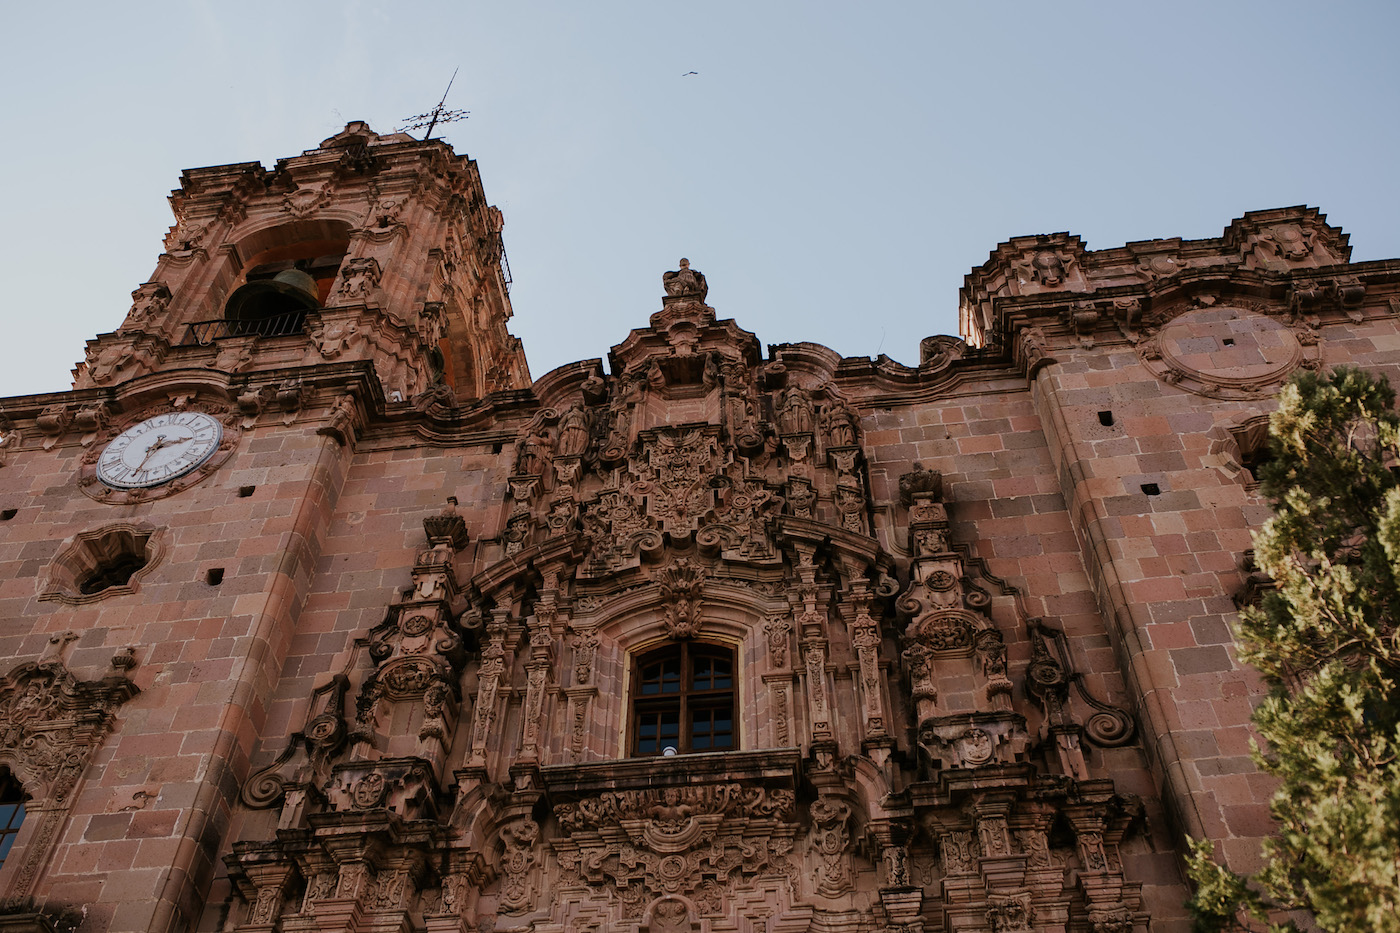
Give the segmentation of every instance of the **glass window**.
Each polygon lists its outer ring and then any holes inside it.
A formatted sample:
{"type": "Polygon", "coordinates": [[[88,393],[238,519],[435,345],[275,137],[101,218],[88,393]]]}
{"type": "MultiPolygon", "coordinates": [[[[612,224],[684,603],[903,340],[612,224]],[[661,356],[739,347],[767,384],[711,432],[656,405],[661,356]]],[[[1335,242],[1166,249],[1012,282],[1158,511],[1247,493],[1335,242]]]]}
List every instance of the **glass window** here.
{"type": "Polygon", "coordinates": [[[717,645],[693,642],[677,642],[643,654],[636,660],[632,714],[632,754],[636,756],[662,755],[669,747],[680,753],[730,749],[735,747],[734,651],[717,645]]]}
{"type": "Polygon", "coordinates": [[[13,845],[25,816],[24,794],[21,786],[8,771],[0,773],[0,866],[4,863],[13,845]]]}

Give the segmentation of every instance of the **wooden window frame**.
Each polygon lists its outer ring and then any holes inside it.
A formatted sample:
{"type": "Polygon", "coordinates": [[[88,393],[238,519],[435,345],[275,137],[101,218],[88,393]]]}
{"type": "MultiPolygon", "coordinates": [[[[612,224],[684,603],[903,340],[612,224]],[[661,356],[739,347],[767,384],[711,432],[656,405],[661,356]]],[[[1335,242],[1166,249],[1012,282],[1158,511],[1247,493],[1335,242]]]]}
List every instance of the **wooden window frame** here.
{"type": "MultiPolygon", "coordinates": [[[[632,688],[629,703],[630,726],[628,739],[630,755],[634,757],[656,757],[664,755],[666,747],[674,745],[677,754],[735,751],[739,747],[736,650],[725,644],[684,640],[667,643],[638,653],[633,658],[631,676],[632,688]],[[708,743],[703,747],[695,748],[694,715],[707,711],[727,715],[728,728],[728,743],[723,745],[708,743]],[[679,671],[678,690],[646,693],[648,683],[644,676],[646,669],[674,660],[679,671]],[[697,687],[695,682],[696,662],[704,659],[719,661],[727,667],[726,685],[719,687],[697,687]],[[644,718],[667,712],[675,712],[678,733],[673,742],[662,737],[659,720],[656,737],[643,739],[644,718]],[[655,747],[644,748],[644,743],[655,743],[655,747]]],[[[715,717],[723,722],[725,716],[715,717]]]]}
{"type": "Polygon", "coordinates": [[[21,829],[26,815],[25,806],[28,799],[18,779],[6,769],[0,775],[0,866],[7,860],[21,829]]]}

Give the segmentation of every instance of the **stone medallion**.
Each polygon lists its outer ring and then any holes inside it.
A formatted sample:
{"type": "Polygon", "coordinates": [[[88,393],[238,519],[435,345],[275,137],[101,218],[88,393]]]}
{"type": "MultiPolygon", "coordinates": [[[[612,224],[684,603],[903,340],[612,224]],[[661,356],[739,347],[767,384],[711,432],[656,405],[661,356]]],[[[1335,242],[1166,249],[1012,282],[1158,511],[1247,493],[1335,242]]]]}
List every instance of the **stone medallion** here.
{"type": "Polygon", "coordinates": [[[1163,381],[1196,394],[1223,399],[1243,399],[1263,397],[1275,393],[1292,372],[1300,366],[1315,368],[1320,360],[1315,335],[1303,324],[1291,327],[1274,318],[1242,308],[1225,306],[1193,310],[1170,321],[1156,336],[1141,345],[1140,352],[1145,366],[1163,381]]]}

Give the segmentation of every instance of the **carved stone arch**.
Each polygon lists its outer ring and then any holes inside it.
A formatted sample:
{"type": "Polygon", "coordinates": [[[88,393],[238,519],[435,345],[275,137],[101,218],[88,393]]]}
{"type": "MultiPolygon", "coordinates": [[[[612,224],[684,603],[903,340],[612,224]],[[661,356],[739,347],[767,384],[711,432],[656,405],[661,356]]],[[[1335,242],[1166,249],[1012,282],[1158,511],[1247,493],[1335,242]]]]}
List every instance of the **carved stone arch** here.
{"type": "Polygon", "coordinates": [[[39,779],[35,773],[20,756],[15,748],[0,748],[0,768],[8,769],[12,778],[21,786],[26,802],[44,799],[48,789],[47,784],[39,779]]]}
{"type": "Polygon", "coordinates": [[[0,894],[15,899],[29,895],[60,834],[80,781],[93,755],[113,726],[117,708],[139,691],[125,675],[135,663],[129,651],[113,657],[113,670],[101,680],[80,681],[56,658],[21,664],[0,679],[0,764],[8,765],[30,796],[25,808],[30,811],[0,874],[0,894]]]}
{"type": "Polygon", "coordinates": [[[313,219],[293,219],[288,215],[271,215],[250,224],[225,246],[209,294],[214,302],[199,317],[226,317],[230,298],[249,281],[249,275],[270,264],[290,262],[304,265],[321,257],[340,257],[320,271],[310,270],[318,288],[317,303],[323,307],[335,293],[340,278],[339,269],[350,250],[353,224],[357,218],[350,211],[325,211],[313,219]]]}
{"type": "Polygon", "coordinates": [[[615,725],[616,744],[606,757],[632,757],[632,706],[638,700],[637,662],[648,653],[686,642],[692,652],[712,646],[730,654],[733,660],[733,710],[736,748],[754,747],[760,724],[758,713],[757,678],[746,676],[746,659],[759,655],[764,638],[762,614],[752,611],[745,612],[730,598],[711,603],[709,590],[697,629],[682,639],[666,628],[667,606],[657,587],[648,595],[652,598],[610,615],[595,628],[599,644],[596,653],[594,683],[600,687],[599,712],[615,725]]]}
{"type": "Polygon", "coordinates": [[[860,812],[869,814],[871,819],[886,818],[890,815],[885,806],[890,795],[896,789],[891,785],[889,773],[867,757],[854,755],[850,760],[849,786],[860,812]]]}

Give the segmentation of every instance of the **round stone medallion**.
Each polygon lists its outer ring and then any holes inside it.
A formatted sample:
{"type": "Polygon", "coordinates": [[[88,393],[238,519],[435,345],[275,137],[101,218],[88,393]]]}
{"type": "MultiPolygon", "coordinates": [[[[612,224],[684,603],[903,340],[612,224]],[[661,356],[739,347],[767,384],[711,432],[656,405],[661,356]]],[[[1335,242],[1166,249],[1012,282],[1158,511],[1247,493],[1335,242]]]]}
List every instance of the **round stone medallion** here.
{"type": "Polygon", "coordinates": [[[1315,365],[1319,355],[1311,333],[1301,342],[1294,329],[1278,320],[1243,308],[1225,306],[1199,309],[1176,317],[1142,348],[1144,364],[1166,382],[1195,393],[1220,398],[1246,398],[1272,394],[1299,365],[1315,365]]]}

